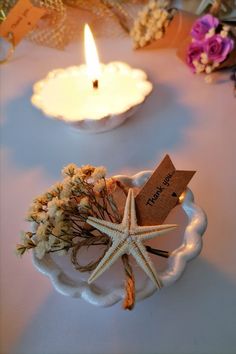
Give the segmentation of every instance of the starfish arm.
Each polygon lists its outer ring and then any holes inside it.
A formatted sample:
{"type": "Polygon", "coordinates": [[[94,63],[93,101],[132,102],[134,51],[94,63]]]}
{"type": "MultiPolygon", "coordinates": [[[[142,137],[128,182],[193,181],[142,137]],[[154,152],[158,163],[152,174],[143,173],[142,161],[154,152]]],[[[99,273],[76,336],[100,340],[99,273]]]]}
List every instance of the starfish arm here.
{"type": "Polygon", "coordinates": [[[129,251],[133,256],[138,264],[144,271],[151,280],[153,281],[157,288],[161,288],[162,286],[161,280],[159,278],[157,274],[150,258],[145,248],[142,243],[138,241],[134,241],[129,251]]]}
{"type": "Polygon", "coordinates": [[[88,218],[86,221],[87,223],[103,233],[107,235],[113,239],[113,240],[122,235],[123,233],[122,231],[123,229],[121,224],[115,224],[107,221],[92,217],[88,217],[88,218]]]}
{"type": "Polygon", "coordinates": [[[147,240],[155,238],[157,236],[161,235],[170,231],[174,230],[178,225],[174,224],[165,224],[167,225],[148,226],[138,226],[136,233],[135,231],[135,236],[137,236],[139,240],[144,241],[142,240],[147,240]]]}
{"type": "Polygon", "coordinates": [[[135,202],[133,190],[134,189],[130,188],[128,194],[126,201],[123,219],[122,222],[123,226],[127,227],[130,229],[131,227],[135,227],[137,225],[137,221],[135,207],[135,202]]]}
{"type": "Polygon", "coordinates": [[[120,257],[125,253],[126,253],[127,245],[127,240],[123,240],[119,242],[114,242],[97,266],[89,278],[88,281],[89,285],[91,283],[101,275],[108,269],[109,269],[112,264],[120,257]]]}

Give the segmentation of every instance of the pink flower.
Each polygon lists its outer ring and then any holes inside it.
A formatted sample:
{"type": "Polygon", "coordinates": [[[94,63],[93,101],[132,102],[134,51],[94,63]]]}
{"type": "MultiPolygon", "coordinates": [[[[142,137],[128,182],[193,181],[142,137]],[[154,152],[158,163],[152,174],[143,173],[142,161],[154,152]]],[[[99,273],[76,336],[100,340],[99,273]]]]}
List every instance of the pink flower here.
{"type": "Polygon", "coordinates": [[[206,15],[195,21],[194,25],[193,26],[191,32],[192,37],[196,40],[202,40],[211,28],[216,28],[219,24],[219,20],[211,15],[209,14],[206,15]]]}
{"type": "Polygon", "coordinates": [[[213,62],[217,62],[220,63],[224,61],[227,57],[229,53],[233,50],[234,46],[234,42],[231,38],[227,37],[222,37],[218,34],[215,35],[207,39],[204,43],[204,51],[207,55],[209,60],[213,62]]]}
{"type": "Polygon", "coordinates": [[[200,61],[200,57],[204,50],[202,43],[198,42],[194,42],[189,45],[187,53],[187,63],[194,73],[196,71],[193,62],[196,61],[200,61]]]}

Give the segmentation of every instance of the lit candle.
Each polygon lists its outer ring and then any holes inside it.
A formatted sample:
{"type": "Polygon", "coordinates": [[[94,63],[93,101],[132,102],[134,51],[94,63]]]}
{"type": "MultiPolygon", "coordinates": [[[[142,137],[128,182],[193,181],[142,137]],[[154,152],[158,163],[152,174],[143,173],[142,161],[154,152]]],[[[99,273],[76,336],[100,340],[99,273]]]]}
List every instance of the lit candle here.
{"type": "Polygon", "coordinates": [[[48,75],[45,79],[39,82],[34,85],[34,94],[32,97],[32,103],[39,108],[48,116],[63,120],[71,124],[80,129],[97,132],[111,129],[116,126],[121,124],[124,120],[134,112],[152,90],[152,85],[147,79],[145,72],[141,70],[131,68],[128,64],[121,62],[112,62],[106,65],[99,63],[98,55],[92,34],[88,25],[85,25],[85,52],[86,64],[52,71],[48,75]]]}
{"type": "Polygon", "coordinates": [[[101,72],[100,67],[98,55],[95,43],[92,33],[88,25],[86,23],[84,30],[85,51],[85,55],[87,67],[87,71],[88,75],[91,79],[92,80],[93,88],[98,88],[98,85],[99,81],[98,81],[101,72]]]}

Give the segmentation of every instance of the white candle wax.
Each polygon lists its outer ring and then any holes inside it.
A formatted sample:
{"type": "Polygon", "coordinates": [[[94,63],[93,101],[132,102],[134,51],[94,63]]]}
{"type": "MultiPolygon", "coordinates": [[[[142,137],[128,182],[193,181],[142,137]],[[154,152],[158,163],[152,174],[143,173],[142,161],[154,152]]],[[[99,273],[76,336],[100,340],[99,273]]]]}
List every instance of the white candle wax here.
{"type": "Polygon", "coordinates": [[[100,67],[101,71],[98,82],[98,88],[94,88],[91,78],[88,77],[86,65],[77,66],[52,71],[45,80],[38,83],[34,86],[34,95],[32,99],[33,104],[42,109],[47,115],[59,118],[69,122],[74,122],[86,119],[94,120],[98,120],[108,116],[118,115],[143,102],[145,98],[152,90],[152,84],[148,81],[145,73],[141,70],[132,68],[126,64],[121,62],[113,62],[106,65],[102,64],[100,67]]]}

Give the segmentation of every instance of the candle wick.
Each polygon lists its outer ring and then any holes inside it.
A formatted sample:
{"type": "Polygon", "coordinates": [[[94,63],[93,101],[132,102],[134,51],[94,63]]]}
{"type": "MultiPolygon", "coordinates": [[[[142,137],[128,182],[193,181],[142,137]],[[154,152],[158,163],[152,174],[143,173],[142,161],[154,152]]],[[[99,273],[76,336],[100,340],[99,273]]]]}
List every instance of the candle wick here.
{"type": "Polygon", "coordinates": [[[98,89],[99,84],[98,86],[98,80],[97,79],[93,81],[93,87],[94,89],[98,89]]]}

